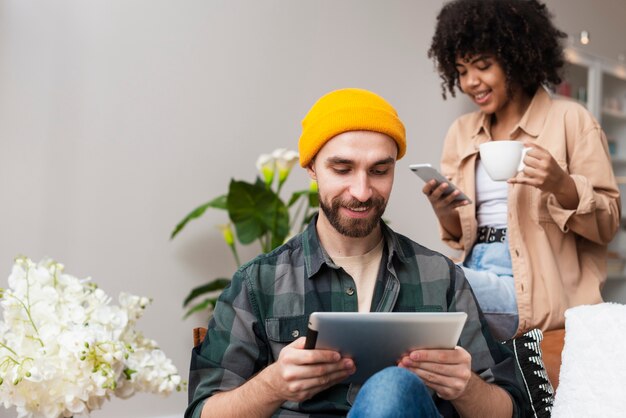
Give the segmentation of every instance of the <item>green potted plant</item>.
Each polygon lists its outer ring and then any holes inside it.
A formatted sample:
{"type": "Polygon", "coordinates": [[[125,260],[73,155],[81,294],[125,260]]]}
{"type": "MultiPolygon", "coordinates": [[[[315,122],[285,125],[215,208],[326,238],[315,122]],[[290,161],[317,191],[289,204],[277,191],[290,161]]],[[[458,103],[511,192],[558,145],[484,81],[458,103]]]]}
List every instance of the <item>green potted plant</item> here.
{"type": "MultiPolygon", "coordinates": [[[[224,240],[231,250],[237,268],[242,264],[237,249],[238,245],[249,245],[257,241],[262,252],[266,253],[281,245],[290,237],[300,232],[317,212],[318,202],[317,185],[312,181],[308,189],[293,192],[287,202],[283,201],[280,194],[293,166],[298,161],[298,155],[294,150],[276,149],[273,153],[260,155],[256,164],[260,174],[253,183],[240,180],[231,179],[227,193],[219,196],[197,207],[178,223],[171,234],[171,240],[192,220],[200,217],[210,208],[224,210],[228,213],[229,222],[220,226],[224,240]]],[[[230,282],[230,278],[215,278],[192,289],[184,300],[183,305],[186,310],[185,318],[195,312],[206,310],[211,311],[220,293],[230,282]]]]}

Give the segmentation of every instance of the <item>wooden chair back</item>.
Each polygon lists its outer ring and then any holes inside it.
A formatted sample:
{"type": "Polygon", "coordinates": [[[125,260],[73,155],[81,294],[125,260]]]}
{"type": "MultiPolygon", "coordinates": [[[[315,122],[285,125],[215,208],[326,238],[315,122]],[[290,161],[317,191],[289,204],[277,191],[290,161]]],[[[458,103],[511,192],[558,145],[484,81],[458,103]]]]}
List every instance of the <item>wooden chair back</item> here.
{"type": "Polygon", "coordinates": [[[200,345],[203,341],[205,337],[207,330],[207,328],[203,327],[198,327],[193,329],[193,343],[194,347],[200,345]]]}

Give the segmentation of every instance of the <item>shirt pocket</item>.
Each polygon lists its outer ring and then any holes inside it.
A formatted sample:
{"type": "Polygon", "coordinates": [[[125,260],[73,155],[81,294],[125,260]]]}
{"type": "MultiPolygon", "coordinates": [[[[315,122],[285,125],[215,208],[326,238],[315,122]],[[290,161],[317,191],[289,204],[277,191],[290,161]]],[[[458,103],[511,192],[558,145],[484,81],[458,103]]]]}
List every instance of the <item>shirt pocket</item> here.
{"type": "Polygon", "coordinates": [[[265,322],[268,338],[271,341],[277,343],[288,344],[300,337],[305,336],[308,328],[308,321],[309,315],[296,315],[298,316],[266,318],[265,322]]]}

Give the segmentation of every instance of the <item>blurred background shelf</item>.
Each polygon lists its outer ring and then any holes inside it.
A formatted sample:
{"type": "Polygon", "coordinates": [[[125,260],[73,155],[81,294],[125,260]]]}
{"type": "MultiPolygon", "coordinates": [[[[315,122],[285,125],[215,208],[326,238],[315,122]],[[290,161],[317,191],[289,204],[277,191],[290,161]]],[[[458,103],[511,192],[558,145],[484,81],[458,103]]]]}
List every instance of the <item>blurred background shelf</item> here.
{"type": "Polygon", "coordinates": [[[618,110],[610,108],[603,108],[602,111],[602,117],[605,118],[611,118],[626,121],[626,113],[622,110],[618,110]]]}
{"type": "Polygon", "coordinates": [[[610,60],[589,54],[577,48],[567,48],[565,54],[567,63],[565,69],[563,82],[555,88],[555,96],[562,96],[575,100],[582,104],[591,112],[601,125],[607,137],[612,164],[622,197],[622,212],[621,227],[609,247],[609,257],[607,261],[607,281],[603,290],[603,298],[608,301],[619,301],[625,297],[626,293],[626,67],[625,63],[610,60]]]}

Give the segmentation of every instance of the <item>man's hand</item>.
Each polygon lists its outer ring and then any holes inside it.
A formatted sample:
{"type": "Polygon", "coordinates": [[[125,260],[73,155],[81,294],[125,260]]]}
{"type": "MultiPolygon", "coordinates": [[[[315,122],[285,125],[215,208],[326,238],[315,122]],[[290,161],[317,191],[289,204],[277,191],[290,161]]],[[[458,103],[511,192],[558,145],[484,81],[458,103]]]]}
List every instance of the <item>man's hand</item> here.
{"type": "Polygon", "coordinates": [[[304,348],[305,338],[301,337],[282,349],[276,362],[267,367],[260,375],[264,375],[270,390],[282,400],[301,402],[310,398],[316,394],[340,382],[357,370],[352,359],[344,358],[336,351],[316,349],[309,350],[304,348]]]}
{"type": "Polygon", "coordinates": [[[401,358],[397,366],[411,370],[423,380],[426,386],[434,390],[441,399],[453,400],[462,395],[465,391],[472,375],[471,366],[471,355],[464,349],[458,346],[454,349],[432,349],[416,350],[401,358]]]}

